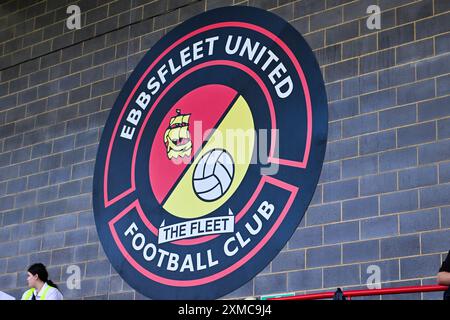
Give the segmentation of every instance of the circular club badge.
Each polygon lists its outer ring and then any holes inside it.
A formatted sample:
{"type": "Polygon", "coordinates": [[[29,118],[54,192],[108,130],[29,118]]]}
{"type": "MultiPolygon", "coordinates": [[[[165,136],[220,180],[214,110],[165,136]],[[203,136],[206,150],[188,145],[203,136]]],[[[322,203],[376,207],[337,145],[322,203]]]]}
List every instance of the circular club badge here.
{"type": "Polygon", "coordinates": [[[102,135],[95,168],[93,193],[94,215],[99,236],[105,252],[113,266],[125,281],[140,293],[154,299],[213,299],[221,297],[241,287],[263,270],[285,245],[298,226],[312,198],[321,172],[327,139],[327,100],[320,69],[310,48],[300,34],[288,23],[272,13],[249,7],[228,7],[209,11],[186,21],[172,30],[146,53],[122,89],[111,111],[102,135]]]}

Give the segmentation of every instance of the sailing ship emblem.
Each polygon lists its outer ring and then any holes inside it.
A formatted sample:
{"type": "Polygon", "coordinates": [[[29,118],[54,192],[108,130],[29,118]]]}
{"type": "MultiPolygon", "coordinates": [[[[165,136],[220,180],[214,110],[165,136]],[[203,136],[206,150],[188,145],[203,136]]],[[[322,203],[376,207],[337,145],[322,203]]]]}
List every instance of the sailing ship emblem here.
{"type": "Polygon", "coordinates": [[[167,148],[166,152],[169,159],[181,157],[190,157],[192,149],[192,143],[190,138],[189,127],[189,122],[190,114],[181,114],[181,109],[176,109],[177,115],[170,119],[170,123],[164,134],[164,142],[167,148]]]}

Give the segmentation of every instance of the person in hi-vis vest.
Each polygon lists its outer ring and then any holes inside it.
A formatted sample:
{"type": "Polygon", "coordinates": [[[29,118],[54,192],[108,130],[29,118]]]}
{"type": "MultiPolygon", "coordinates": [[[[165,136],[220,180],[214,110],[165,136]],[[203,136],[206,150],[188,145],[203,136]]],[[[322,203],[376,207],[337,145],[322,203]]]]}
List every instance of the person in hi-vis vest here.
{"type": "Polygon", "coordinates": [[[45,266],[41,263],[37,263],[32,265],[28,268],[28,275],[27,282],[30,289],[25,292],[22,296],[21,300],[63,300],[63,297],[57,286],[50,280],[48,278],[48,273],[45,266]]]}

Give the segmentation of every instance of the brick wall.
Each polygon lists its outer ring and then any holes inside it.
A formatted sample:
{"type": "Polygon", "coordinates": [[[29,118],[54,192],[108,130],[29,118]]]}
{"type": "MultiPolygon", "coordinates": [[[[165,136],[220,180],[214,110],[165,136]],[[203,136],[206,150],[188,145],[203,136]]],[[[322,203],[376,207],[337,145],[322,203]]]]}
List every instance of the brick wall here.
{"type": "MultiPolygon", "coordinates": [[[[365,288],[368,265],[380,266],[383,286],[434,284],[437,271],[450,245],[450,0],[303,0],[297,1],[275,0],[242,1],[224,0],[111,1],[103,0],[60,1],[4,0],[0,9],[0,289],[19,297],[26,287],[26,267],[38,260],[48,265],[51,277],[59,284],[66,298],[141,299],[114,271],[99,244],[92,213],[91,185],[97,146],[105,120],[125,80],[146,51],[173,26],[200,12],[219,6],[241,4],[263,7],[290,21],[304,36],[316,54],[325,79],[329,104],[329,139],[324,167],[313,201],[300,226],[284,249],[260,275],[227,297],[232,298],[287,292],[304,293],[333,290],[338,286],[345,288],[365,288]],[[82,14],[82,29],[73,32],[65,27],[66,9],[69,4],[79,4],[82,14]],[[366,26],[366,8],[377,3],[382,9],[381,30],[369,30],[366,26]],[[81,290],[68,290],[65,284],[67,267],[74,264],[82,268],[81,290]]],[[[407,298],[441,298],[441,293],[409,294],[407,298]]]]}

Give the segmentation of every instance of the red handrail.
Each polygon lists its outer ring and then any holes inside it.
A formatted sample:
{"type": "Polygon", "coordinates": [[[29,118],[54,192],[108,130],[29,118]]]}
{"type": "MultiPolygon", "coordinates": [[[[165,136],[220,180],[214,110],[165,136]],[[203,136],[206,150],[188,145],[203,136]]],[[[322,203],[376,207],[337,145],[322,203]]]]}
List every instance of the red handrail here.
{"type": "MultiPolygon", "coordinates": [[[[362,296],[384,295],[389,294],[403,294],[407,293],[428,292],[444,291],[450,288],[446,286],[432,285],[426,286],[411,286],[391,288],[373,289],[359,290],[355,290],[343,291],[343,295],[347,298],[362,296]]],[[[272,298],[268,300],[304,300],[327,299],[334,298],[335,292],[325,292],[323,293],[319,293],[300,295],[286,297],[272,298]]]]}

